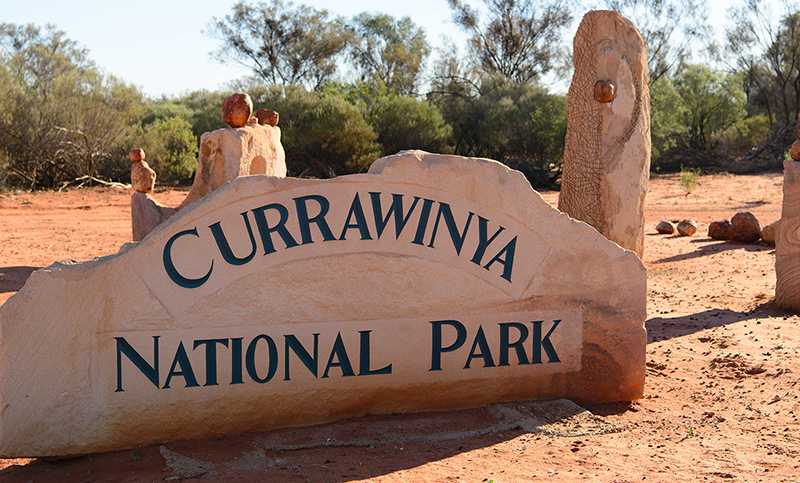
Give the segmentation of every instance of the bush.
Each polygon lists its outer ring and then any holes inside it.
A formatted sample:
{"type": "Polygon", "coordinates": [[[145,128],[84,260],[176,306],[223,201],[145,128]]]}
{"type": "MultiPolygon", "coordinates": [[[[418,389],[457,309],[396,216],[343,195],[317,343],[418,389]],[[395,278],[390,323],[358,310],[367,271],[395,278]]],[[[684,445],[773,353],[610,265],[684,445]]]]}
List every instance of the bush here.
{"type": "Polygon", "coordinates": [[[250,87],[249,92],[255,109],[266,108],[278,111],[280,118],[278,126],[282,129],[282,143],[286,152],[287,167],[290,174],[298,175],[307,170],[316,176],[325,178],[364,171],[380,156],[381,150],[377,140],[377,135],[364,118],[360,109],[346,100],[344,94],[332,89],[322,92],[308,91],[301,85],[250,87]]]}
{"type": "Polygon", "coordinates": [[[458,94],[450,95],[438,95],[433,98],[440,108],[446,121],[453,129],[454,152],[459,155],[486,157],[503,162],[523,171],[535,186],[550,185],[559,172],[562,163],[566,129],[566,96],[548,94],[544,89],[530,84],[515,84],[502,77],[491,77],[482,79],[479,92],[469,95],[458,94]]]}
{"type": "Polygon", "coordinates": [[[393,154],[403,150],[416,149],[432,152],[443,152],[447,150],[447,145],[453,131],[445,122],[437,108],[426,101],[407,96],[385,95],[377,98],[368,111],[367,116],[372,127],[377,134],[377,139],[382,148],[384,155],[393,154]]]}
{"type": "MultiPolygon", "coordinates": [[[[128,141],[128,150],[135,148],[142,148],[146,155],[146,160],[157,175],[157,181],[161,184],[173,184],[190,178],[197,167],[197,140],[188,121],[180,117],[173,117],[165,120],[158,120],[139,128],[132,138],[128,141]]],[[[131,163],[127,163],[128,170],[131,163]]]]}

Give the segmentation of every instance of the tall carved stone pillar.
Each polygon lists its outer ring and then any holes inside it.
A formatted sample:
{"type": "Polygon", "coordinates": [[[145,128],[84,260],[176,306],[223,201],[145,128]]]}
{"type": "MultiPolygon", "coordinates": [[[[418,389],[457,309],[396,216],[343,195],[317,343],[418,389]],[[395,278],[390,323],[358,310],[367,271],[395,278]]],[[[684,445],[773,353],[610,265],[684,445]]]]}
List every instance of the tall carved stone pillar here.
{"type": "Polygon", "coordinates": [[[647,57],[645,43],[634,25],[616,11],[592,11],[585,15],[575,36],[573,57],[574,73],[568,96],[568,121],[562,182],[558,208],[574,218],[586,222],[607,238],[643,257],[644,243],[644,204],[649,176],[651,146],[647,57]]]}
{"type": "Polygon", "coordinates": [[[776,256],[775,267],[777,280],[775,297],[776,303],[780,308],[800,310],[800,162],[786,160],[784,165],[783,201],[780,225],[776,237],[776,256]]]}

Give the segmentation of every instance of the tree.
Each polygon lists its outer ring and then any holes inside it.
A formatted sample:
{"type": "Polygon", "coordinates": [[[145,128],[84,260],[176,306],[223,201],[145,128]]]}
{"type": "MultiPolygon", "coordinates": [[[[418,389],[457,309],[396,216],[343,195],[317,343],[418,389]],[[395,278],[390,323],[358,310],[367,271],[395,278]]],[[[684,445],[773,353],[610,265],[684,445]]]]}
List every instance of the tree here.
{"type": "Polygon", "coordinates": [[[454,153],[465,156],[488,157],[505,163],[523,172],[533,184],[540,186],[550,185],[561,168],[566,130],[566,97],[548,94],[544,89],[530,84],[515,84],[502,75],[483,78],[473,93],[462,92],[458,95],[448,93],[432,95],[431,99],[438,105],[447,123],[453,128],[454,153]]]}
{"type": "Polygon", "coordinates": [[[359,77],[362,82],[374,85],[383,84],[394,90],[398,94],[403,95],[416,93],[420,72],[430,51],[424,30],[418,26],[408,17],[397,20],[387,14],[372,14],[365,12],[354,17],[351,26],[355,34],[355,38],[350,48],[350,55],[359,71],[359,77]]]}
{"type": "Polygon", "coordinates": [[[727,51],[733,58],[734,68],[744,74],[744,89],[751,104],[767,116],[768,122],[778,122],[774,129],[778,132],[795,121],[800,105],[800,12],[785,1],[780,3],[782,10],[778,15],[762,0],[751,0],[740,8],[730,11],[732,27],[727,30],[727,51]],[[781,19],[775,22],[775,18],[781,19]]]}
{"type": "Polygon", "coordinates": [[[285,3],[281,0],[272,0],[272,4],[262,3],[251,5],[243,1],[234,5],[233,12],[222,19],[213,18],[206,28],[206,33],[223,42],[222,47],[211,55],[222,63],[231,62],[247,67],[269,84],[278,85],[301,84],[314,89],[333,76],[337,68],[335,59],[345,48],[350,37],[342,22],[328,20],[329,12],[302,5],[295,7],[292,2],[285,3]]]}
{"type": "Polygon", "coordinates": [[[459,0],[448,0],[455,21],[470,37],[470,57],[475,59],[477,69],[488,74],[500,74],[517,83],[527,83],[535,80],[552,69],[558,56],[562,55],[561,42],[563,29],[573,20],[565,0],[550,0],[541,4],[532,0],[483,0],[488,16],[482,20],[480,12],[459,0]]]}
{"type": "Polygon", "coordinates": [[[687,129],[685,123],[685,108],[683,100],[676,90],[669,77],[665,76],[655,81],[651,81],[649,85],[651,114],[650,121],[652,148],[652,165],[657,166],[662,155],[675,146],[687,129]]]}
{"type": "Polygon", "coordinates": [[[726,130],[744,118],[746,113],[744,106],[746,101],[741,86],[741,77],[733,74],[725,74],[719,71],[714,71],[703,65],[694,65],[689,67],[675,78],[674,85],[684,104],[684,123],[687,127],[690,147],[697,150],[706,150],[713,147],[711,135],[726,130]]]}
{"type": "Polygon", "coordinates": [[[132,125],[141,113],[142,95],[137,89],[112,76],[102,75],[88,58],[87,52],[51,25],[46,26],[45,31],[33,25],[0,24],[0,96],[3,100],[4,113],[0,118],[0,148],[5,154],[13,182],[31,187],[42,186],[53,187],[56,183],[84,175],[93,176],[100,165],[117,156],[117,149],[132,125]]]}
{"type": "Polygon", "coordinates": [[[686,63],[691,56],[693,47],[700,41],[706,40],[710,31],[707,21],[706,4],[693,0],[607,0],[608,8],[619,12],[631,20],[640,32],[647,46],[648,64],[651,85],[664,76],[676,74],[686,63]]]}

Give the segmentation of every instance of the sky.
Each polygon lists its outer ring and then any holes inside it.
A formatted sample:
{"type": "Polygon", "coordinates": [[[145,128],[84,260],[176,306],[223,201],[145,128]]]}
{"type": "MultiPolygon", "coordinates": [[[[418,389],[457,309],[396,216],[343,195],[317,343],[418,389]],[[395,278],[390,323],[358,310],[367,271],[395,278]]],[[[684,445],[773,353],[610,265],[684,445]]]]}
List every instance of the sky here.
{"type": "MultiPolygon", "coordinates": [[[[0,22],[37,25],[54,24],[70,38],[89,50],[89,57],[103,70],[139,87],[150,97],[170,96],[201,89],[217,90],[229,82],[250,76],[249,70],[240,66],[220,63],[210,58],[210,53],[218,49],[220,42],[203,33],[213,17],[222,18],[229,13],[236,0],[27,0],[0,0],[0,22]]],[[[425,29],[430,43],[435,48],[442,45],[442,36],[447,36],[458,44],[466,38],[452,22],[446,0],[403,0],[383,3],[372,0],[300,0],[295,2],[329,10],[332,14],[350,17],[364,11],[387,13],[397,18],[409,15],[415,23],[425,29]]],[[[722,0],[710,0],[709,5],[709,19],[716,30],[722,33],[726,7],[737,2],[722,0]]],[[[577,12],[575,24],[567,34],[571,39],[584,12],[577,12]]]]}

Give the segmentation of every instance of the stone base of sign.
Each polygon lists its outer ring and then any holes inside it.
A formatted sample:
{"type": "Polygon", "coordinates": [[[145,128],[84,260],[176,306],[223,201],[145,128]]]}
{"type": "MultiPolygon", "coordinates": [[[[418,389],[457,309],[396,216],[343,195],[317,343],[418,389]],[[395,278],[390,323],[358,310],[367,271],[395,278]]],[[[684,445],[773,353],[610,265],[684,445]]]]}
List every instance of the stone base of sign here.
{"type": "Polygon", "coordinates": [[[645,373],[646,272],[639,258],[547,204],[519,173],[497,162],[412,151],[377,160],[368,173],[325,180],[249,176],[237,178],[161,224],[141,243],[124,245],[117,255],[79,262],[65,260],[33,273],[26,286],[0,308],[0,454],[8,457],[61,455],[115,450],[165,441],[314,424],[372,413],[413,412],[467,408],[503,401],[562,398],[588,403],[637,400],[643,393],[645,373]]]}
{"type": "Polygon", "coordinates": [[[136,192],[131,196],[132,241],[137,242],[143,240],[145,236],[155,229],[155,228],[177,212],[177,209],[164,206],[159,203],[151,197],[149,193],[136,192]]]}

